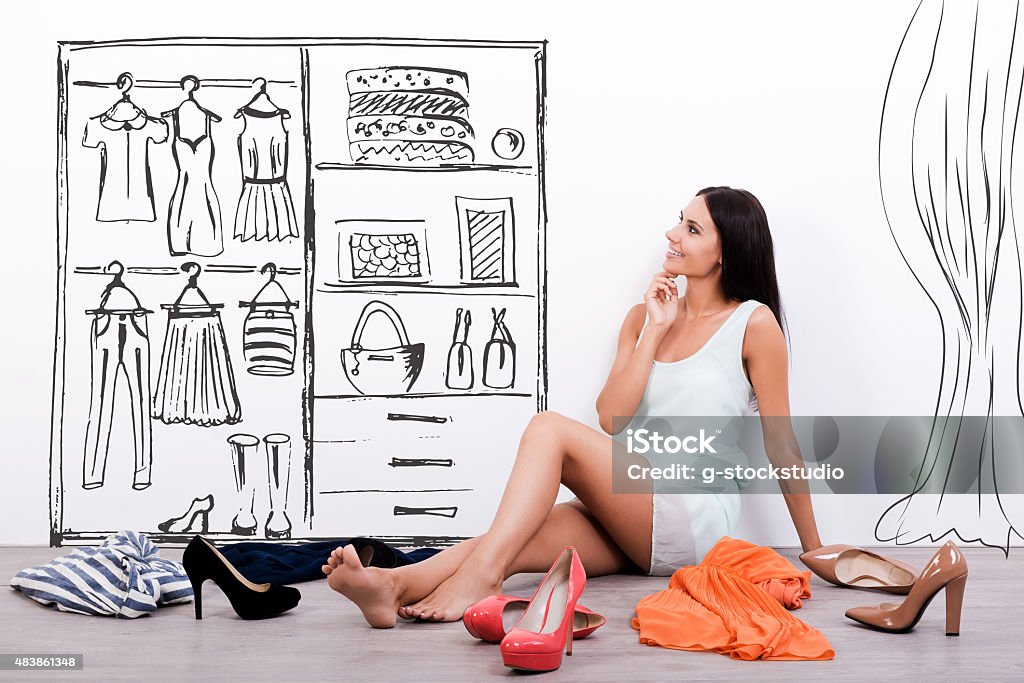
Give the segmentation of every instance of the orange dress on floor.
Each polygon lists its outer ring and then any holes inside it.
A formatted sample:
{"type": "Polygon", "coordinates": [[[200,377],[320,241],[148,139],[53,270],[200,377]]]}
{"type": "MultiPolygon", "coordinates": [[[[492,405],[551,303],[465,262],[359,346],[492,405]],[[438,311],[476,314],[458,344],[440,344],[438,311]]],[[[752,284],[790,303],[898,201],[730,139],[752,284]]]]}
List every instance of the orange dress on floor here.
{"type": "Polygon", "coordinates": [[[672,575],[668,588],[639,600],[632,628],[638,629],[641,643],[683,650],[711,650],[737,659],[796,660],[825,660],[834,658],[834,650],[821,632],[793,616],[788,610],[800,608],[802,599],[810,598],[809,571],[800,572],[788,561],[772,549],[725,536],[719,540],[699,565],[681,567],[672,575]]]}

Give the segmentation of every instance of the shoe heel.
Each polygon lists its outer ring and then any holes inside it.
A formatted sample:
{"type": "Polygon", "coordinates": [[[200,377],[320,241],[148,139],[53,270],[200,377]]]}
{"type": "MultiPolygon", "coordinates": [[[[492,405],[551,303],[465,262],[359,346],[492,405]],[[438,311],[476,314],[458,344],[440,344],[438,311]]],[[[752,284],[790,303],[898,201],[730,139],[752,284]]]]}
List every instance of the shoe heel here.
{"type": "Polygon", "coordinates": [[[567,631],[567,635],[565,649],[565,654],[570,657],[572,654],[573,637],[571,628],[567,631]]]}
{"type": "Polygon", "coordinates": [[[964,593],[968,574],[964,575],[950,582],[944,587],[945,591],[946,611],[946,636],[958,636],[960,629],[960,621],[962,609],[964,593]]]}
{"type": "Polygon", "coordinates": [[[195,580],[190,580],[193,590],[193,599],[195,611],[195,617],[198,621],[202,619],[202,580],[194,581],[195,580]]]}
{"type": "Polygon", "coordinates": [[[184,529],[184,533],[197,533],[204,534],[208,533],[209,525],[209,514],[208,510],[199,510],[194,513],[189,522],[188,526],[184,529]]]}

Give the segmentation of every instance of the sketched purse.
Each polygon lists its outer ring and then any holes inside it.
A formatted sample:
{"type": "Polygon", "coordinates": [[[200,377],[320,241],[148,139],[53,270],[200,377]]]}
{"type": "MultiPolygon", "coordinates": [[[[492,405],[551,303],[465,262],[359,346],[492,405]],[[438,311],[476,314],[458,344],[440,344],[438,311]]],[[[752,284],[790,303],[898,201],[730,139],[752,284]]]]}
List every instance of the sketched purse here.
{"type": "Polygon", "coordinates": [[[499,389],[511,388],[514,384],[515,376],[516,346],[504,321],[506,311],[503,307],[499,313],[492,306],[493,325],[491,338],[484,347],[484,363],[482,383],[487,387],[499,389]]]}
{"type": "Polygon", "coordinates": [[[368,303],[363,309],[354,329],[350,348],[341,349],[341,362],[347,379],[360,394],[395,394],[409,391],[419,375],[423,365],[424,343],[410,343],[405,327],[397,311],[386,303],[374,300],[368,303]],[[367,321],[375,313],[381,313],[389,319],[396,333],[398,345],[382,348],[366,348],[362,346],[362,338],[367,321]]]}

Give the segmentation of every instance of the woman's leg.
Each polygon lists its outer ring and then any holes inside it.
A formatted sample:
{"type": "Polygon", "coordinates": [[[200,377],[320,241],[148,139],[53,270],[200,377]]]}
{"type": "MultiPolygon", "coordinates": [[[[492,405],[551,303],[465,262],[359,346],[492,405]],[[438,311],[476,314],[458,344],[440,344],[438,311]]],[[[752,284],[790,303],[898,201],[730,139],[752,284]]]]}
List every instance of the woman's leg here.
{"type": "Polygon", "coordinates": [[[567,545],[575,545],[591,576],[599,576],[629,571],[637,572],[638,568],[620,549],[581,501],[573,500],[555,505],[545,522],[519,554],[508,569],[506,578],[522,573],[542,573],[547,572],[567,545]]]}
{"type": "MultiPolygon", "coordinates": [[[[377,627],[389,627],[394,624],[397,607],[423,598],[453,573],[480,540],[482,536],[457,544],[422,562],[393,569],[363,568],[353,548],[340,548],[332,553],[329,564],[323,567],[331,586],[357,603],[369,623],[377,627]]],[[[566,545],[575,545],[591,577],[637,569],[617,546],[580,501],[572,501],[554,506],[541,528],[530,540],[509,568],[508,576],[524,572],[546,572],[566,545]]],[[[432,618],[432,613],[421,616],[432,618]]]]}
{"type": "MultiPolygon", "coordinates": [[[[458,619],[468,605],[500,590],[502,582],[529,541],[539,532],[557,495],[559,481],[572,490],[615,546],[636,566],[646,572],[650,564],[653,499],[651,493],[612,494],[612,438],[577,421],[554,412],[548,411],[534,415],[522,438],[516,460],[490,530],[484,534],[455,572],[424,599],[402,610],[403,615],[447,621],[458,619]]],[[[569,536],[561,546],[576,543],[569,536]]],[[[646,465],[647,461],[637,456],[638,463],[646,465]]]]}
{"type": "MultiPolygon", "coordinates": [[[[388,569],[389,573],[394,574],[404,600],[403,605],[421,599],[456,571],[459,566],[477,545],[481,536],[467,539],[447,548],[419,563],[388,569]]],[[[322,571],[330,577],[333,571],[344,563],[344,548],[340,545],[329,556],[326,564],[322,566],[322,571]]]]}
{"type": "MultiPolygon", "coordinates": [[[[344,549],[340,563],[324,565],[331,586],[357,603],[370,623],[381,627],[394,624],[394,610],[435,586],[427,596],[402,613],[409,616],[429,616],[438,620],[457,620],[468,605],[498,591],[510,570],[523,571],[524,561],[516,562],[532,537],[537,536],[551,513],[560,482],[575,492],[591,517],[591,525],[606,535],[610,545],[643,571],[648,570],[651,548],[652,494],[612,494],[611,438],[570,418],[549,411],[533,416],[522,437],[517,458],[490,530],[480,538],[468,540],[432,558],[437,562],[412,564],[401,573],[391,569],[376,573],[362,568],[353,547],[344,549]]],[[[557,539],[561,546],[578,543],[571,535],[564,535],[555,528],[543,537],[557,539]]],[[[530,557],[547,557],[543,549],[530,557]]]]}

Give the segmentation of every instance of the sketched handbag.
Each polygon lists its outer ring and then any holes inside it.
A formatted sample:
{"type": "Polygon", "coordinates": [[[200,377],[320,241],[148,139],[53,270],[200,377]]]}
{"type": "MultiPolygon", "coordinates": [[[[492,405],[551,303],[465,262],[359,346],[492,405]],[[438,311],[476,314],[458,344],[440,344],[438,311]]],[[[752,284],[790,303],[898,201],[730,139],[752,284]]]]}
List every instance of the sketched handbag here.
{"type": "Polygon", "coordinates": [[[494,319],[491,338],[485,346],[484,353],[483,384],[488,387],[498,389],[511,388],[514,382],[515,374],[516,346],[504,321],[506,311],[503,307],[499,313],[492,307],[492,315],[494,319]]]}
{"type": "Polygon", "coordinates": [[[368,303],[363,309],[354,330],[350,347],[341,350],[341,362],[347,379],[360,394],[395,394],[409,391],[419,375],[422,368],[424,351],[424,343],[411,344],[400,316],[389,304],[374,300],[368,303]],[[397,335],[399,344],[391,347],[371,349],[362,346],[362,337],[367,321],[375,313],[381,313],[389,319],[397,335]]]}

